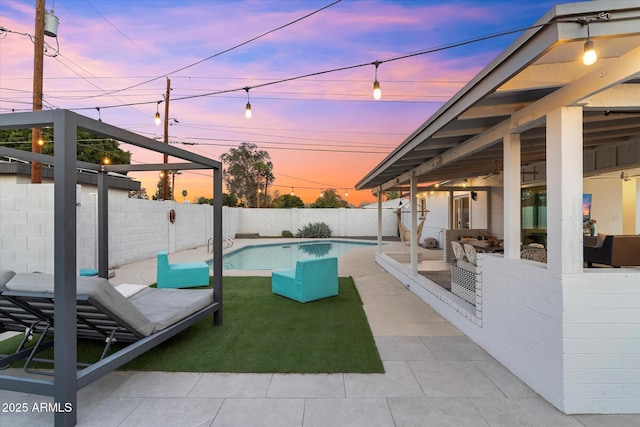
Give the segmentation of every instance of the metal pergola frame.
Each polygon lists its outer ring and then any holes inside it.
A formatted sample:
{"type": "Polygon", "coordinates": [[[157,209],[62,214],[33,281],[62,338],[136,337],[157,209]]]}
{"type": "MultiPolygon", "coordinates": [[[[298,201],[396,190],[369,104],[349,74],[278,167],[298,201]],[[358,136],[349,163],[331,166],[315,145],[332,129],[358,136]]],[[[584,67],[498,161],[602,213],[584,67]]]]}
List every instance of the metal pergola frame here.
{"type": "Polygon", "coordinates": [[[122,355],[106,358],[82,371],[77,371],[76,292],[77,277],[76,242],[77,229],[76,201],[77,169],[81,168],[96,171],[98,175],[98,267],[99,277],[108,278],[108,172],[213,169],[213,295],[217,308],[213,314],[213,324],[222,324],[222,166],[219,162],[81,115],[68,110],[49,110],[22,113],[0,114],[0,129],[54,127],[54,156],[49,156],[0,146],[0,155],[54,166],[54,274],[55,290],[54,319],[55,323],[54,348],[55,371],[53,381],[0,375],[0,389],[51,396],[61,409],[71,405],[72,410],[68,413],[63,410],[55,412],[55,426],[74,426],[77,421],[77,390],[87,385],[158,344],[158,339],[144,339],[121,350],[122,355]],[[77,133],[79,129],[180,159],[186,162],[136,165],[102,165],[77,161],[77,133]]]}

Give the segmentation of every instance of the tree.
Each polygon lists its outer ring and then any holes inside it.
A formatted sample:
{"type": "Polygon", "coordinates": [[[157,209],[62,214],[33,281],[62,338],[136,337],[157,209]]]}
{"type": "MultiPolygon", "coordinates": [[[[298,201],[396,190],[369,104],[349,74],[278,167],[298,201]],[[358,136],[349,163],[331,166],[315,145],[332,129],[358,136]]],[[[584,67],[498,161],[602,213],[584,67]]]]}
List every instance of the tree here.
{"type": "Polygon", "coordinates": [[[304,208],[304,202],[297,196],[288,194],[284,194],[277,197],[273,200],[270,206],[274,208],[304,208]]]}
{"type": "Polygon", "coordinates": [[[225,166],[223,170],[225,184],[231,195],[235,196],[245,207],[253,207],[257,206],[258,198],[258,190],[264,183],[264,191],[267,192],[269,184],[273,182],[274,178],[272,173],[273,167],[269,154],[263,150],[258,150],[256,145],[244,142],[237,148],[233,148],[220,157],[225,166]]]}
{"type": "MultiPolygon", "coordinates": [[[[163,200],[164,191],[164,180],[162,175],[161,175],[158,181],[157,185],[156,192],[152,197],[153,200],[163,200]]],[[[168,189],[167,194],[168,199],[166,200],[173,200],[173,189],[168,179],[167,181],[167,185],[168,189]]],[[[166,171],[162,173],[168,173],[168,171],[166,171]]]]}
{"type": "MultiPolygon", "coordinates": [[[[99,164],[103,163],[105,157],[109,158],[111,164],[130,164],[131,156],[131,152],[120,150],[118,142],[112,139],[102,138],[82,130],[78,130],[77,135],[77,160],[87,162],[99,164]]],[[[32,147],[31,137],[31,129],[9,129],[7,130],[0,130],[0,141],[5,141],[10,143],[2,145],[11,148],[19,149],[25,151],[31,151],[32,147]]],[[[44,128],[42,131],[42,137],[45,144],[42,149],[42,153],[48,155],[53,155],[54,151],[53,136],[53,128],[44,128]]]]}
{"type": "Polygon", "coordinates": [[[187,190],[182,190],[183,202],[186,202],[186,198],[188,194],[187,190]]]}
{"type": "Polygon", "coordinates": [[[333,208],[348,207],[348,202],[342,199],[340,195],[333,189],[328,189],[323,192],[323,195],[316,200],[312,207],[317,208],[333,208]]]}
{"type": "MultiPolygon", "coordinates": [[[[239,204],[236,197],[227,193],[222,193],[222,206],[236,207],[239,204]]],[[[197,204],[208,204],[213,205],[213,198],[198,197],[196,201],[197,204]]]]}
{"type": "Polygon", "coordinates": [[[399,198],[400,197],[400,193],[397,191],[389,191],[383,193],[385,197],[386,202],[387,201],[399,198]]]}

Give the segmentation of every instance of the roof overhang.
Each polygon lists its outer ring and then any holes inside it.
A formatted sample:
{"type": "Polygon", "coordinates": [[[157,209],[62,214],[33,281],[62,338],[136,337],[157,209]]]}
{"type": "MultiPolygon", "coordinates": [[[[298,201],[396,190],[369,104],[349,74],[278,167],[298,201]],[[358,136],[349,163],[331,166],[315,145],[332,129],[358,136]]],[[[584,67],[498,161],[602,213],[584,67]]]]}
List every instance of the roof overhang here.
{"type": "Polygon", "coordinates": [[[502,138],[510,133],[520,133],[522,165],[544,162],[546,141],[545,123],[546,113],[561,106],[578,105],[584,108],[584,152],[640,140],[640,4],[636,1],[592,1],[555,6],[485,68],[380,163],[356,184],[356,189],[392,190],[403,187],[414,176],[420,183],[430,185],[449,180],[488,175],[499,169],[502,158],[502,138]],[[587,33],[584,18],[589,19],[589,31],[599,53],[598,63],[586,67],[581,60],[587,33]]]}

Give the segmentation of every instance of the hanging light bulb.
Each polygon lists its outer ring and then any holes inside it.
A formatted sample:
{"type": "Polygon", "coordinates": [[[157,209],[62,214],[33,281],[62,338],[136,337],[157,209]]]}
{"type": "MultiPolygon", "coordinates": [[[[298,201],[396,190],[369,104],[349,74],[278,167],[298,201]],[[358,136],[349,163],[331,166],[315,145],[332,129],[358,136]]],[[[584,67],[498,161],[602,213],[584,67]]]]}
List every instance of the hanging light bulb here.
{"type": "Polygon", "coordinates": [[[246,91],[247,95],[247,102],[245,110],[245,117],[248,119],[252,117],[252,113],[250,101],[249,96],[249,92],[250,88],[249,87],[245,87],[244,90],[246,91]]]}
{"type": "Polygon", "coordinates": [[[102,160],[102,163],[105,165],[107,165],[111,163],[111,161],[109,157],[105,156],[102,160]]]}
{"type": "Polygon", "coordinates": [[[594,43],[592,40],[588,39],[587,40],[584,45],[583,64],[588,66],[594,64],[597,60],[597,54],[594,47],[594,43]]]}
{"type": "Polygon", "coordinates": [[[294,196],[294,191],[292,186],[290,195],[293,196],[294,196]]]}
{"type": "Polygon", "coordinates": [[[98,121],[101,122],[102,122],[101,117],[100,111],[100,107],[96,107],[96,109],[98,113],[98,121]]]}
{"type": "Polygon", "coordinates": [[[382,95],[381,91],[380,84],[377,79],[377,73],[378,67],[381,63],[379,61],[375,61],[373,64],[375,65],[375,78],[373,86],[373,98],[376,100],[380,100],[382,95]]]}
{"type": "Polygon", "coordinates": [[[594,64],[597,60],[597,55],[594,46],[594,42],[590,38],[590,26],[589,28],[590,18],[582,18],[577,21],[587,27],[587,39],[584,45],[583,64],[587,66],[594,64]]]}
{"type": "Polygon", "coordinates": [[[158,101],[157,104],[157,110],[155,116],[155,123],[156,125],[160,125],[161,123],[161,117],[159,111],[159,105],[161,101],[158,101]]]}
{"type": "Polygon", "coordinates": [[[40,146],[44,146],[45,142],[44,144],[44,141],[41,136],[38,139],[37,144],[40,146]]]}
{"type": "Polygon", "coordinates": [[[323,197],[324,195],[324,193],[322,189],[321,188],[320,197],[323,197]]]}
{"type": "Polygon", "coordinates": [[[348,189],[345,189],[345,197],[348,197],[349,193],[348,194],[348,189]]]}

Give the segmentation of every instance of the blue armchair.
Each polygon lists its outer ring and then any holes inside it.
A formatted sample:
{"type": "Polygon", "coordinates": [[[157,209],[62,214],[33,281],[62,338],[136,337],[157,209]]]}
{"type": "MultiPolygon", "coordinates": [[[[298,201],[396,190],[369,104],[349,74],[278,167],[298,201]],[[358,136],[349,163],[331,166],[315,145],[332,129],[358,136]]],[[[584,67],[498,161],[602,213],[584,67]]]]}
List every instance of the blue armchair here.
{"type": "Polygon", "coordinates": [[[182,288],[204,286],[209,285],[209,265],[205,262],[195,262],[170,264],[168,258],[168,251],[159,251],[157,257],[157,288],[182,288]]]}
{"type": "Polygon", "coordinates": [[[272,292],[279,295],[304,303],[320,299],[338,295],[338,262],[336,257],[313,259],[297,261],[295,269],[285,270],[277,270],[272,272],[272,292]]]}

